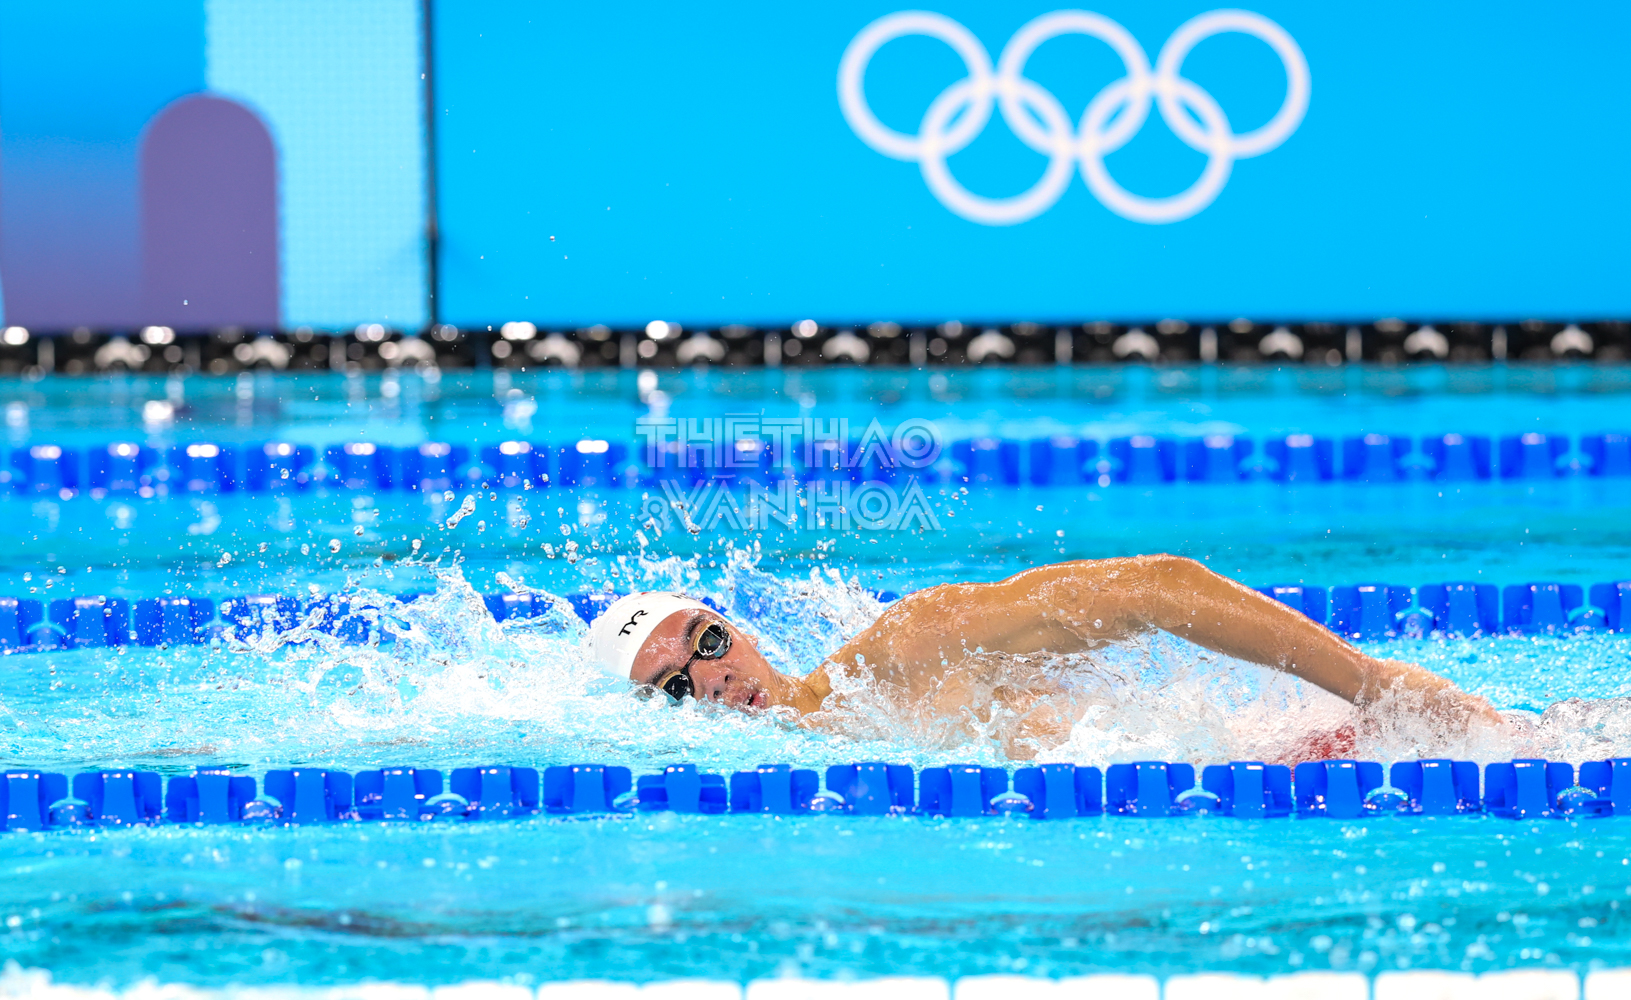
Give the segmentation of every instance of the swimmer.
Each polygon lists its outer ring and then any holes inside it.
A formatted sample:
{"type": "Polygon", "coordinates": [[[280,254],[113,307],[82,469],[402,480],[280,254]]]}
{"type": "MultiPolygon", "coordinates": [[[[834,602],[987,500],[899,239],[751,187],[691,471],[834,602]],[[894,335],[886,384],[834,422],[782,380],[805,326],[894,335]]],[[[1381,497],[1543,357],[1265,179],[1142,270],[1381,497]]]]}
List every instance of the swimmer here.
{"type": "MultiPolygon", "coordinates": [[[[1215,652],[1291,674],[1365,709],[1391,694],[1412,700],[1427,714],[1464,729],[1476,721],[1499,725],[1503,720],[1486,700],[1415,664],[1370,657],[1299,612],[1183,557],[1151,555],[1053,564],[1034,568],[994,583],[943,584],[906,595],[805,677],[780,673],[762,656],[754,636],[699,602],[673,594],[641,593],[620,598],[595,621],[591,630],[592,656],[601,670],[647,689],[751,711],[783,708],[807,720],[834,698],[834,677],[870,679],[901,702],[943,717],[984,710],[993,698],[1029,718],[1023,740],[1004,741],[1011,756],[1064,741],[1076,720],[1053,711],[1033,712],[1049,692],[1034,672],[1014,669],[1022,660],[1086,652],[1162,630],[1215,652]]],[[[1340,750],[1341,740],[1312,750],[1340,750]]]]}

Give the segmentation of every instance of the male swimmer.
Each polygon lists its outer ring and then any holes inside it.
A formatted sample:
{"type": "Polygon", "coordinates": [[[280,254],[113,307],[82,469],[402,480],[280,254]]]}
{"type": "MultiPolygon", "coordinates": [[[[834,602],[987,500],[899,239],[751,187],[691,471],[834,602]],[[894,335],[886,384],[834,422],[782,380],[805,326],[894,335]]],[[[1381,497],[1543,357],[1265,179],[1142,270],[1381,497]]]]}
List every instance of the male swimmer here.
{"type": "Polygon", "coordinates": [[[1027,718],[1019,744],[1007,740],[1009,754],[1030,756],[1037,746],[1062,743],[1076,721],[1047,706],[1047,677],[1021,666],[1054,656],[1087,651],[1161,630],[1224,655],[1289,673],[1364,708],[1392,695],[1443,721],[1464,728],[1476,719],[1499,725],[1501,718],[1487,701],[1416,665],[1370,657],[1298,612],[1185,558],[1155,555],[1053,564],[1031,569],[995,583],[943,584],[907,595],[805,677],[785,675],[767,663],[752,636],[700,602],[666,593],[637,593],[617,600],[592,624],[592,657],[610,675],[679,699],[690,697],[750,711],[782,706],[805,718],[821,711],[834,694],[835,676],[868,678],[903,702],[944,717],[987,711],[993,699],[1027,718]]]}

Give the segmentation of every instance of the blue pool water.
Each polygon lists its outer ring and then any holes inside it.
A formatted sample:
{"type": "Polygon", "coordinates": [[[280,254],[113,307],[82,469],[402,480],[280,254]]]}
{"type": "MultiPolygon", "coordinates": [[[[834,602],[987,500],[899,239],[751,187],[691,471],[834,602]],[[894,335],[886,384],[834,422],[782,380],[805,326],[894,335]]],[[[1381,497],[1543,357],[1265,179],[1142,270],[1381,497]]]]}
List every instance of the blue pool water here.
{"type": "MultiPolygon", "coordinates": [[[[1248,583],[1603,582],[1631,577],[1631,480],[1575,476],[1523,481],[934,488],[940,532],[642,530],[640,490],[458,491],[457,495],[323,489],[273,494],[0,497],[0,596],[375,595],[401,624],[377,649],[306,632],[242,644],[61,650],[0,658],[0,760],[62,772],[115,764],[178,774],[202,764],[336,766],[613,763],[646,773],[680,760],[727,772],[770,760],[818,767],[850,760],[1004,765],[999,731],[892,721],[861,700],[828,733],[699,707],[638,700],[583,665],[581,623],[566,612],[496,623],[479,595],[519,585],[549,592],[677,586],[718,601],[764,637],[777,665],[802,673],[882,610],[873,592],[1000,577],[1043,561],[1172,550],[1248,583]],[[468,495],[475,511],[446,528],[468,495]]],[[[0,956],[71,982],[234,984],[712,978],[1140,972],[1560,968],[1631,966],[1631,821],[1389,817],[1333,821],[676,816],[651,814],[458,825],[147,829],[0,835],[0,956]]],[[[754,413],[936,422],[946,435],[1286,434],[1589,433],[1624,429],[1631,374],[1619,368],[1153,370],[751,373],[729,383],[715,374],[579,374],[47,381],[0,385],[9,445],[288,440],[298,443],[630,439],[639,416],[754,413]]],[[[1068,741],[1038,759],[1072,761],[1281,759],[1304,736],[1354,718],[1337,699],[1166,638],[1074,662],[1089,707],[1068,741]]],[[[1527,755],[1578,762],[1631,754],[1631,638],[1595,634],[1394,640],[1372,651],[1424,663],[1508,711],[1509,732],[1472,737],[1424,728],[1360,726],[1357,756],[1382,762],[1437,754],[1489,762],[1527,755]]]]}

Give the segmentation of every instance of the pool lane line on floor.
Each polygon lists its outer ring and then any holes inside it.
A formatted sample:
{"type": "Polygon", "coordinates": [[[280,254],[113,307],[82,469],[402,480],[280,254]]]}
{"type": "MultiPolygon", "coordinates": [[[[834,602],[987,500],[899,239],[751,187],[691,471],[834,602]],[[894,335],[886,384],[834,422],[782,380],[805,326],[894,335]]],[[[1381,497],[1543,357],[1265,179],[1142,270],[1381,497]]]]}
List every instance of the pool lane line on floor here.
{"type": "Polygon", "coordinates": [[[382,1000],[1622,1000],[1631,995],[1631,969],[1599,969],[1580,974],[1569,969],[1528,968],[1472,973],[1436,970],[1387,971],[1371,977],[1358,972],[1308,971],[1265,977],[1216,972],[1172,975],[1163,979],[1141,974],[1103,974],[1053,979],[1018,975],[979,975],[950,980],[933,977],[885,977],[852,980],[760,979],[743,984],[723,980],[689,979],[637,983],[602,980],[555,981],[533,986],[482,980],[432,987],[398,981],[315,987],[288,985],[216,988],[148,981],[123,989],[53,982],[49,972],[10,965],[0,975],[0,1000],[382,1000]]]}

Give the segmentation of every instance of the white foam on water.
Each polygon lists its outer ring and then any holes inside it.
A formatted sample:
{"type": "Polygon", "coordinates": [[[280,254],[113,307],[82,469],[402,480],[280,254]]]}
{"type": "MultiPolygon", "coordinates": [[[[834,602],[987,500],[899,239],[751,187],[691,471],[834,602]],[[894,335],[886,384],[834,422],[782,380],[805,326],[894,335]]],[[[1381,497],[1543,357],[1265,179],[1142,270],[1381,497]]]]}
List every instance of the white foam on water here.
{"type": "MultiPolygon", "coordinates": [[[[586,626],[561,599],[544,615],[498,623],[457,565],[432,566],[437,587],[409,604],[357,583],[339,594],[385,643],[355,646],[330,635],[321,616],[222,650],[89,650],[40,655],[70,678],[76,694],[0,704],[0,745],[18,759],[65,766],[169,760],[179,765],[223,761],[263,766],[304,762],[344,766],[588,760],[641,765],[687,760],[719,770],[777,761],[814,766],[844,760],[883,758],[919,766],[960,761],[995,764],[1031,759],[1095,764],[1144,759],[1285,762],[1336,756],[1387,761],[1432,756],[1490,761],[1530,755],[1579,762],[1631,753],[1631,696],[1562,700],[1540,711],[1507,710],[1505,727],[1457,728],[1420,711],[1402,694],[1365,711],[1286,675],[1224,658],[1162,633],[1089,654],[1041,658],[977,656],[954,678],[969,694],[957,708],[907,700],[852,672],[835,671],[835,696],[812,718],[800,720],[784,709],[750,715],[715,706],[645,697],[590,667],[585,652],[586,626]],[[1038,693],[1016,709],[998,693],[1029,685],[1038,693]]],[[[764,569],[752,549],[736,549],[706,579],[696,559],[645,559],[624,564],[624,584],[637,589],[683,589],[719,602],[780,670],[802,675],[885,609],[858,580],[831,568],[794,576],[764,569]]],[[[1512,674],[1558,672],[1570,664],[1616,678],[1606,689],[1622,690],[1631,645],[1618,636],[1393,643],[1369,651],[1422,662],[1512,705],[1512,674]]]]}

